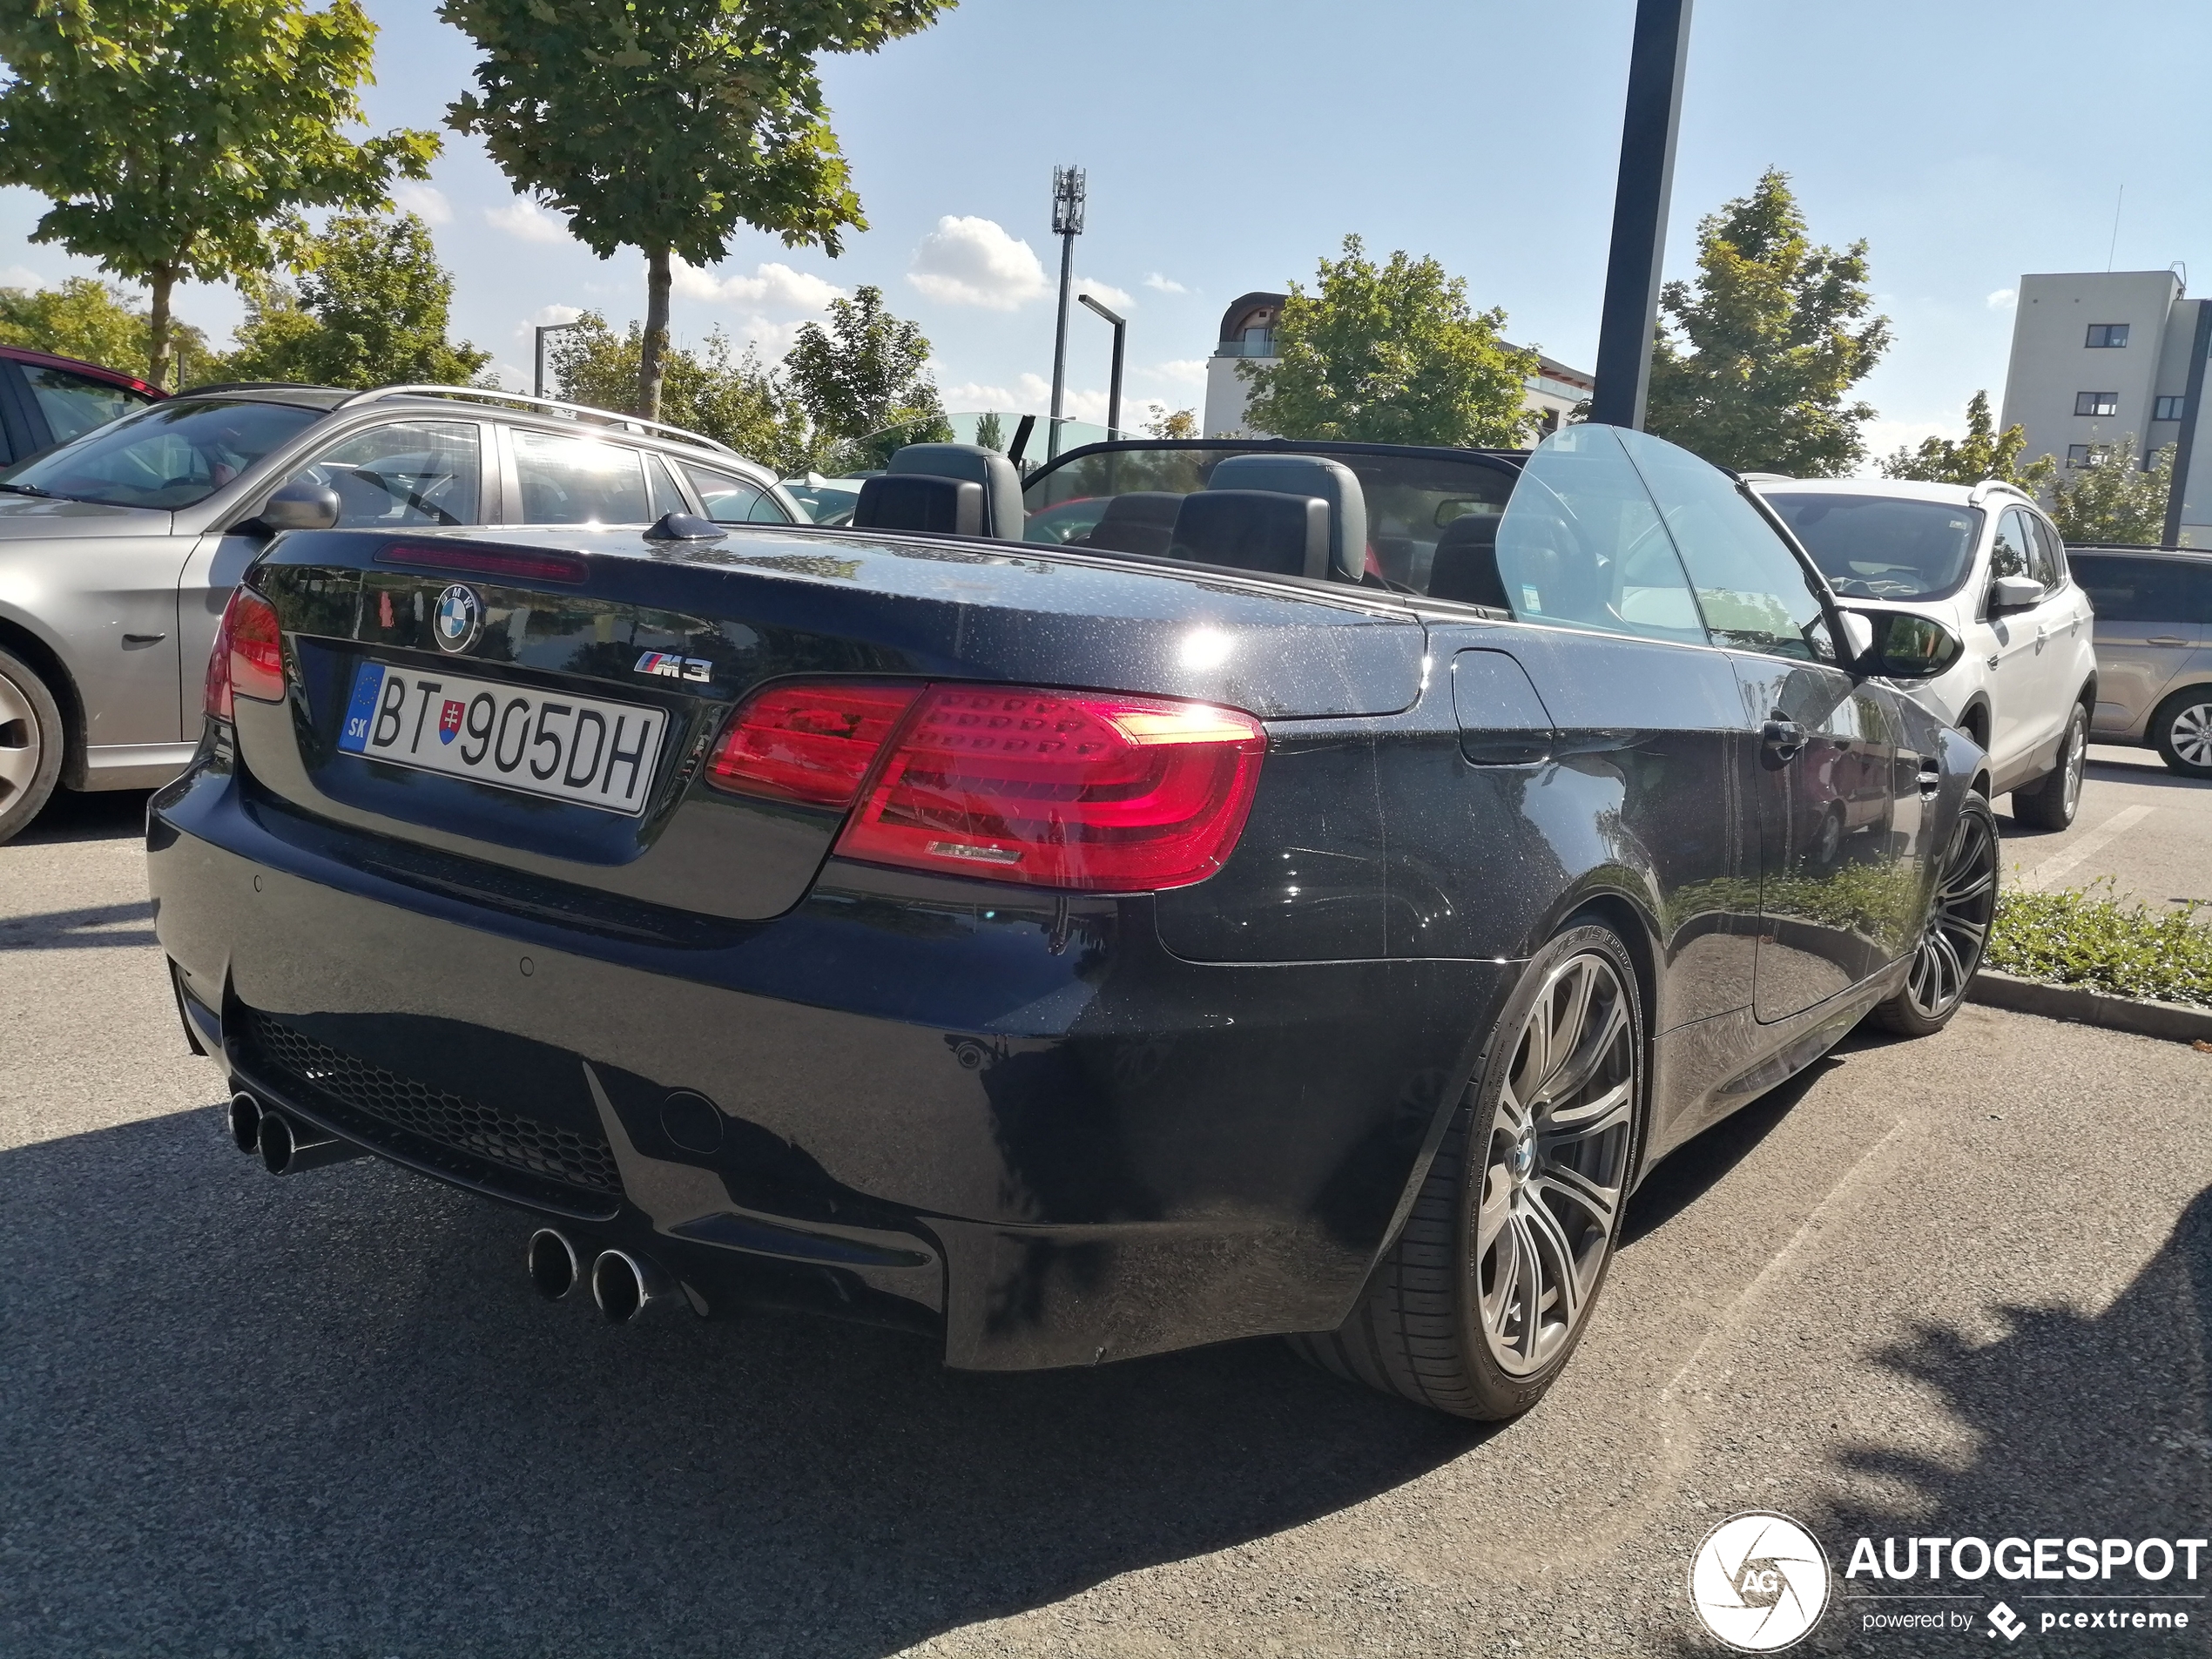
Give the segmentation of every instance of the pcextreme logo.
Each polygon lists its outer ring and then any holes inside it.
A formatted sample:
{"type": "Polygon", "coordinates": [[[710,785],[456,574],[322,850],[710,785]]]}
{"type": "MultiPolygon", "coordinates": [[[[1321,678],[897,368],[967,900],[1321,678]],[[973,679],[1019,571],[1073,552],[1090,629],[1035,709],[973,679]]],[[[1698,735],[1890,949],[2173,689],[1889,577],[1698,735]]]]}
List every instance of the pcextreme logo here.
{"type": "Polygon", "coordinates": [[[1730,1648],[1747,1652],[1774,1652],[1791,1646],[1812,1630],[1828,1603],[1831,1575],[1824,1553],[1809,1531],[1788,1517],[1754,1511],[1730,1517],[1709,1534],[1693,1557],[1689,1581],[1691,1603],[1709,1631],[1730,1648]]]}

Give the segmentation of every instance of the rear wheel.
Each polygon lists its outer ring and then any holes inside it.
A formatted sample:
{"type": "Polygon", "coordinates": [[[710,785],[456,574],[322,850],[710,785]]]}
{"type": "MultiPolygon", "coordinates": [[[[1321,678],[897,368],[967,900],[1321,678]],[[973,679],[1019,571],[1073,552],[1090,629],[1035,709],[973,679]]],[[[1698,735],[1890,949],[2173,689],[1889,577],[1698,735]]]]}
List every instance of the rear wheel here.
{"type": "Polygon", "coordinates": [[[2212,685],[2195,687],[2162,705],[2151,724],[2151,738],[2168,769],[2182,775],[2195,778],[2212,777],[2212,685]]]}
{"type": "Polygon", "coordinates": [[[1301,1354],[1336,1373],[1440,1410],[1474,1419],[1507,1418],[1529,1409],[1554,1380],[1580,1340],[1610,1262],[1644,1087],[1642,1018],[1635,971],[1624,944],[1608,927],[1570,926],[1533,959],[1501,1017],[1422,1186],[1400,1239],[1376,1270],[1349,1319],[1335,1332],[1291,1339],[1301,1354]]]}
{"type": "Polygon", "coordinates": [[[1871,1013],[1872,1023],[1901,1035],[1925,1036],[1943,1029],[1962,1003],[1985,952],[1998,893],[1998,840],[1994,816],[1979,792],[1968,792],[1940,867],[1936,891],[1912,956],[1905,987],[1871,1013]]]}
{"type": "Polygon", "coordinates": [[[29,826],[51,796],[59,775],[64,752],[62,725],[56,701],[37,673],[12,654],[0,650],[0,843],[6,842],[29,826]]]}
{"type": "Polygon", "coordinates": [[[2077,704],[2071,712],[2054,770],[2033,786],[2015,789],[2011,795],[2015,819],[2028,827],[2055,831],[2068,828],[2077,815],[2083,777],[2087,733],[2087,710],[2077,704]]]}

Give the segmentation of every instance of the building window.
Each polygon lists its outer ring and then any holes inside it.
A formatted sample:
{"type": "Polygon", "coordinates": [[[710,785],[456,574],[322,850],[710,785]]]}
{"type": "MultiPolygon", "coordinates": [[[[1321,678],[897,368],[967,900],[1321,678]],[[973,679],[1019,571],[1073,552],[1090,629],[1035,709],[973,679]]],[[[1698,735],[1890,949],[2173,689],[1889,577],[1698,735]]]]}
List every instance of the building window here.
{"type": "Polygon", "coordinates": [[[2129,327],[2128,324],[2099,323],[2088,325],[2086,343],[2087,348],[2124,348],[2128,343],[2129,327]]]}
{"type": "Polygon", "coordinates": [[[2070,469],[2082,469],[2095,464],[2097,446],[2083,443],[2075,443],[2068,446],[2066,465],[2070,469]]]}
{"type": "Polygon", "coordinates": [[[2095,391],[2077,392],[2074,410],[2075,416],[2110,416],[2117,414],[2117,394],[2113,392],[2095,391]]]}
{"type": "Polygon", "coordinates": [[[2153,419],[2161,421],[2183,420],[2187,399],[2182,396],[2160,396],[2155,399],[2153,419]]]}

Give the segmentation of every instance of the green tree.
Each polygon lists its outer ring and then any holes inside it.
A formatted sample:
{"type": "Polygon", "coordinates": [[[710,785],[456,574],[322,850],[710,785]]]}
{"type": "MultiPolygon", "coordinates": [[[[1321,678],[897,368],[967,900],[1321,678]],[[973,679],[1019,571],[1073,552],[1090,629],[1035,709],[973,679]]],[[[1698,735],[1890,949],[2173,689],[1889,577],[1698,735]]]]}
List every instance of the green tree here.
{"type": "Polygon", "coordinates": [[[978,446],[995,451],[1003,452],[1005,445],[1005,437],[1001,416],[996,412],[986,412],[978,418],[974,442],[978,446]]]}
{"type": "MultiPolygon", "coordinates": [[[[109,284],[87,277],[71,277],[51,289],[0,288],[0,342],[51,352],[134,374],[140,373],[151,356],[151,317],[109,284]]],[[[204,333],[173,319],[171,325],[172,354],[181,368],[205,380],[215,361],[204,333]]]]}
{"type": "MultiPolygon", "coordinates": [[[[786,476],[804,472],[815,457],[806,417],[788,399],[772,374],[750,348],[739,356],[726,336],[717,329],[697,353],[672,345],[665,352],[663,412],[660,419],[711,437],[786,476]]],[[[636,390],[644,341],[644,328],[635,321],[618,335],[597,312],[585,312],[576,327],[555,336],[548,353],[564,400],[621,413],[636,390]]]]}
{"type": "Polygon", "coordinates": [[[412,213],[389,218],[341,213],[303,246],[309,266],[295,287],[274,280],[248,287],[248,317],[227,366],[233,378],[298,381],[361,388],[401,383],[467,384],[489,360],[490,354],[447,339],[453,280],[438,261],[428,227],[412,213]]]}
{"type": "Polygon", "coordinates": [[[357,143],[341,131],[361,119],[359,88],[369,79],[376,29],[356,0],[332,0],[323,11],[308,11],[304,0],[0,0],[0,54],[14,78],[0,91],[0,185],[28,185],[52,201],[30,239],[58,244],[150,290],[147,379],[165,384],[171,370],[172,290],[180,279],[219,281],[266,273],[295,260],[302,231],[295,210],[321,206],[372,208],[386,206],[391,177],[423,178],[439,144],[434,133],[400,130],[357,143]]]}
{"type": "Polygon", "coordinates": [[[604,260],[625,245],[643,250],[648,264],[647,301],[634,410],[651,418],[661,413],[673,258],[704,266],[721,261],[739,224],[838,253],[844,228],[866,226],[828,116],[814,61],[818,54],[867,51],[927,26],[953,0],[443,0],[439,16],[467,31],[485,51],[475,74],[476,89],[451,105],[449,125],[480,137],[515,186],[569,214],[571,233],[604,260]]]}
{"type": "Polygon", "coordinates": [[[1240,362],[1238,371],[1251,388],[1244,421],[1252,428],[1285,437],[1479,447],[1512,446],[1524,442],[1534,423],[1523,407],[1525,381],[1538,367],[1535,354],[1507,346],[1499,336],[1507,319],[1502,310],[1471,311],[1463,279],[1449,277],[1438,261],[1395,251],[1381,266],[1366,257],[1360,237],[1345,236],[1340,260],[1319,262],[1316,288],[1311,295],[1293,282],[1276,328],[1277,363],[1240,362]]]}
{"type": "Polygon", "coordinates": [[[1162,404],[1155,403],[1149,406],[1150,415],[1143,429],[1146,435],[1163,440],[1197,439],[1199,435],[1197,413],[1192,408],[1169,410],[1162,404]]]}
{"type": "Polygon", "coordinates": [[[1888,319],[1870,314],[1866,244],[1861,239],[1841,252],[1812,245],[1786,174],[1770,166],[1748,195],[1700,221],[1696,282],[1672,281],[1662,288],[1663,324],[1654,344],[1647,429],[1724,467],[1811,477],[1840,475],[1865,455],[1859,428],[1876,413],[1868,403],[1844,401],[1851,388],[1871,371],[1891,342],[1888,319]]]}
{"type": "Polygon", "coordinates": [[[825,456],[826,467],[882,463],[901,442],[948,440],[950,434],[935,384],[926,370],[932,347],[917,325],[898,318],[884,307],[881,288],[862,285],[852,298],[830,301],[828,327],[811,321],[801,325],[781,368],[792,397],[813,423],[818,447],[845,446],[843,457],[825,456]],[[853,447],[871,436],[879,439],[862,454],[853,447]]]}
{"type": "Polygon", "coordinates": [[[1966,408],[1967,437],[1957,442],[1938,437],[1926,438],[1912,451],[1901,446],[1880,464],[1884,475],[1893,479],[1973,484],[1993,479],[2023,485],[2033,489],[2046,481],[2049,457],[2022,469],[2018,459],[2026,443],[2025,429],[2017,423],[1997,434],[1986,391],[1976,391],[1966,408]]]}
{"type": "MultiPolygon", "coordinates": [[[[2096,446],[2089,465],[2069,476],[2057,475],[2051,486],[2052,518],[2067,543],[2078,544],[2157,545],[2162,543],[2176,452],[2175,445],[2162,447],[2141,469],[2135,464],[2136,436],[2130,432],[2112,446],[2096,446]]],[[[2056,460],[2046,455],[2044,462],[2055,475],[2056,460]]]]}

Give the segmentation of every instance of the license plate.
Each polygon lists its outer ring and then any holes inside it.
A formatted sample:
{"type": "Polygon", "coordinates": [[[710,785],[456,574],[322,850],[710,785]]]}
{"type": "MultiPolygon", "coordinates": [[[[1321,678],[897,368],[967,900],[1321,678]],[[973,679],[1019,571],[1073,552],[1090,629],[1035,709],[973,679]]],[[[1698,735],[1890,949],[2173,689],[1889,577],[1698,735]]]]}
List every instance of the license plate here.
{"type": "Polygon", "coordinates": [[[364,662],[357,672],[339,745],[342,752],[632,816],[644,811],[667,717],[658,709],[364,662]]]}

